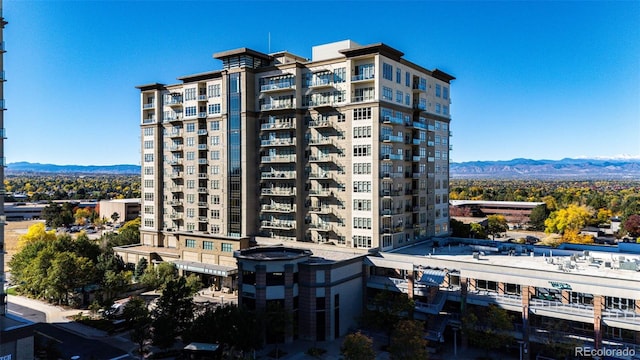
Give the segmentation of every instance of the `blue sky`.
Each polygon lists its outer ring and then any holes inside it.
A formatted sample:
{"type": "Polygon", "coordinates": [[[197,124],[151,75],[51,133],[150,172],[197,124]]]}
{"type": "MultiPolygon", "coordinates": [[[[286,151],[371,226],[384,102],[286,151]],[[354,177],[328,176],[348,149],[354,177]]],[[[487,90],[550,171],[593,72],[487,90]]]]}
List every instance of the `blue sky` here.
{"type": "Polygon", "coordinates": [[[458,78],[451,85],[453,148],[451,161],[502,160],[515,158],[558,159],[566,157],[612,157],[622,155],[640,157],[640,1],[539,2],[503,1],[492,2],[326,1],[321,2],[229,1],[26,1],[4,0],[3,15],[9,23],[3,35],[6,43],[5,126],[9,139],[4,143],[7,163],[22,161],[62,164],[140,164],[139,92],[134,86],[153,82],[176,83],[179,76],[220,69],[221,65],[211,54],[244,46],[268,53],[270,32],[271,52],[285,50],[311,58],[311,46],[347,39],[363,44],[382,42],[404,52],[406,59],[430,69],[439,68],[458,78]]]}

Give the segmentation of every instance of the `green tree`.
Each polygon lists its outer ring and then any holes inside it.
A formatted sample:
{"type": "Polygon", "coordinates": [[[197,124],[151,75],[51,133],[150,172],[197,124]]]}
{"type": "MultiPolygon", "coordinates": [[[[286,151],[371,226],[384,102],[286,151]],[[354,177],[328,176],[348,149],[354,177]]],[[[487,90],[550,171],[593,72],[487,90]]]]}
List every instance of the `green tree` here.
{"type": "Polygon", "coordinates": [[[102,282],[102,288],[101,292],[102,298],[104,304],[109,304],[113,302],[113,300],[128,289],[131,283],[132,275],[132,271],[121,271],[117,272],[112,270],[107,270],[104,274],[102,282]]]}
{"type": "Polygon", "coordinates": [[[166,285],[158,301],[156,309],[154,311],[153,332],[153,341],[155,345],[162,347],[167,347],[172,345],[175,340],[175,337],[181,335],[193,319],[194,307],[193,297],[189,289],[186,285],[186,279],[180,276],[178,279],[169,281],[166,285]]]}
{"type": "Polygon", "coordinates": [[[428,359],[427,342],[423,337],[423,330],[424,326],[422,322],[415,320],[401,320],[395,325],[391,341],[391,345],[389,349],[391,360],[399,360],[428,359]]]}
{"type": "Polygon", "coordinates": [[[487,231],[495,241],[495,235],[508,231],[508,227],[506,219],[503,215],[487,215],[488,225],[487,231]]]}
{"type": "Polygon", "coordinates": [[[141,257],[136,265],[134,273],[134,278],[139,281],[141,281],[140,280],[144,274],[148,266],[148,262],[146,258],[142,256],[142,259],[141,257]]]}
{"type": "Polygon", "coordinates": [[[60,303],[69,304],[69,294],[75,290],[84,287],[94,275],[94,265],[89,259],[77,256],[73,253],[69,252],[64,252],[56,254],[47,273],[47,294],[60,303]]]}
{"type": "Polygon", "coordinates": [[[386,289],[377,293],[370,304],[371,308],[367,307],[364,311],[363,317],[364,323],[377,329],[386,332],[390,344],[392,331],[395,325],[401,318],[406,317],[412,319],[415,302],[403,293],[396,293],[386,289]]]}
{"type": "Polygon", "coordinates": [[[175,280],[178,276],[178,272],[175,264],[167,262],[163,262],[153,267],[148,268],[146,272],[142,275],[141,281],[146,287],[157,290],[163,290],[168,282],[175,280]]]}
{"type": "Polygon", "coordinates": [[[547,209],[546,204],[541,204],[543,205],[539,205],[532,209],[529,219],[529,223],[530,227],[534,230],[541,231],[545,229],[544,221],[548,218],[549,213],[547,209]]]}
{"type": "Polygon", "coordinates": [[[499,307],[491,303],[488,307],[474,308],[476,313],[470,310],[462,319],[462,330],[468,338],[471,344],[486,350],[488,356],[491,351],[500,348],[512,343],[514,339],[510,332],[513,330],[513,320],[506,310],[499,307]]]}
{"type": "Polygon", "coordinates": [[[138,353],[142,355],[145,353],[146,345],[147,340],[151,339],[150,326],[152,321],[151,314],[144,299],[136,296],[130,299],[126,304],[123,313],[124,319],[128,322],[132,329],[130,335],[131,340],[138,345],[138,353]]]}
{"type": "Polygon", "coordinates": [[[452,232],[452,236],[455,237],[464,238],[468,238],[470,235],[470,230],[471,230],[469,225],[455,219],[451,218],[450,221],[450,227],[452,232]]]}
{"type": "Polygon", "coordinates": [[[470,234],[473,238],[482,239],[486,239],[487,235],[486,234],[485,227],[478,223],[474,223],[470,224],[470,234]]]}
{"type": "Polygon", "coordinates": [[[346,336],[341,346],[341,353],[345,360],[374,360],[376,355],[373,346],[373,342],[371,338],[359,332],[351,334],[346,336]]]}

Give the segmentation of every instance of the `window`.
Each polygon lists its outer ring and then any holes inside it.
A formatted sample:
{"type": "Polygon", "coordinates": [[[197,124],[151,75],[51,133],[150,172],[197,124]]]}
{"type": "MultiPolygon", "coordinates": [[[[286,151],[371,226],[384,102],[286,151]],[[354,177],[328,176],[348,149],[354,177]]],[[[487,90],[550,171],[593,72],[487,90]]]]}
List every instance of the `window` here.
{"type": "Polygon", "coordinates": [[[144,154],[144,162],[153,162],[154,160],[154,154],[144,154]]]}
{"type": "Polygon", "coordinates": [[[144,213],[147,214],[154,214],[154,208],[153,206],[149,206],[145,205],[144,208],[144,213]]]}
{"type": "Polygon", "coordinates": [[[344,68],[339,68],[334,70],[334,82],[337,83],[341,83],[346,81],[346,68],[342,67],[344,68]]]}
{"type": "Polygon", "coordinates": [[[210,125],[210,129],[214,131],[220,130],[220,121],[212,121],[210,125]]]}
{"type": "Polygon", "coordinates": [[[187,217],[190,218],[194,218],[195,216],[195,209],[191,208],[187,209],[187,217]]]}
{"type": "Polygon", "coordinates": [[[216,150],[215,151],[211,151],[211,159],[214,160],[220,160],[220,151],[216,150]]]}
{"type": "Polygon", "coordinates": [[[144,134],[144,136],[153,136],[154,134],[154,129],[152,128],[144,128],[143,132],[144,134]]]}
{"type": "Polygon", "coordinates": [[[387,87],[383,87],[383,98],[384,100],[393,101],[393,91],[391,88],[387,87]]]}
{"type": "Polygon", "coordinates": [[[187,188],[190,189],[194,189],[195,187],[195,180],[187,180],[187,188]]]}
{"type": "Polygon", "coordinates": [[[149,166],[145,166],[144,169],[144,174],[147,175],[153,175],[154,173],[154,168],[149,166]]]}
{"type": "Polygon", "coordinates": [[[208,88],[208,97],[220,97],[221,95],[220,88],[221,90],[221,85],[219,84],[215,84],[213,85],[209,85],[208,88]]]}
{"type": "Polygon", "coordinates": [[[411,98],[409,94],[406,94],[405,97],[405,105],[410,106],[411,104],[411,98]]]}
{"type": "Polygon", "coordinates": [[[153,149],[154,145],[154,142],[152,141],[147,141],[149,140],[145,141],[144,142],[144,149],[153,149]]]}
{"type": "Polygon", "coordinates": [[[353,173],[356,174],[371,174],[371,163],[354,163],[353,166],[353,173]]]}
{"type": "Polygon", "coordinates": [[[353,138],[369,138],[371,137],[371,133],[372,127],[370,126],[364,126],[362,127],[354,127],[353,130],[353,138]]]}
{"type": "Polygon", "coordinates": [[[203,241],[203,249],[206,250],[214,250],[214,242],[210,241],[203,241]]]}
{"type": "Polygon", "coordinates": [[[411,76],[409,72],[406,72],[405,75],[405,86],[410,87],[411,85],[411,76]]]}
{"type": "Polygon", "coordinates": [[[144,193],[144,200],[147,201],[153,201],[154,199],[154,193],[144,193]]]}
{"type": "Polygon", "coordinates": [[[441,105],[440,103],[436,103],[435,106],[435,112],[438,114],[442,113],[441,112],[441,105]]]}
{"type": "Polygon", "coordinates": [[[215,209],[217,210],[212,210],[211,213],[211,217],[214,219],[220,219],[220,210],[219,210],[215,209]]]}
{"type": "Polygon", "coordinates": [[[193,137],[187,137],[186,140],[186,146],[194,146],[195,144],[195,138],[193,137]]]}
{"type": "Polygon", "coordinates": [[[353,227],[356,229],[371,229],[371,218],[364,218],[354,217],[353,220],[353,227]]]}
{"type": "Polygon", "coordinates": [[[403,103],[403,99],[404,95],[402,91],[396,91],[396,102],[401,104],[403,103]]]}
{"type": "Polygon", "coordinates": [[[212,204],[217,205],[221,204],[220,203],[220,196],[218,195],[213,195],[212,194],[211,199],[212,204]]]}
{"type": "Polygon", "coordinates": [[[197,107],[195,106],[191,106],[189,107],[185,107],[185,116],[189,117],[190,116],[195,116],[197,113],[197,107]]]}
{"type": "Polygon", "coordinates": [[[188,194],[187,193],[186,198],[187,203],[192,204],[195,202],[195,194],[188,194]]]}
{"type": "Polygon", "coordinates": [[[383,63],[383,78],[387,80],[393,81],[393,66],[389,64],[385,63],[383,63]]]}
{"type": "Polygon", "coordinates": [[[346,121],[346,117],[344,113],[339,113],[337,116],[337,121],[340,122],[344,122],[346,121]]]}
{"type": "Polygon", "coordinates": [[[191,165],[186,167],[186,174],[191,175],[195,173],[195,166],[191,165]]]}
{"type": "Polygon", "coordinates": [[[435,92],[435,96],[437,97],[441,97],[441,85],[437,84],[436,83],[435,92]]]}
{"type": "Polygon", "coordinates": [[[396,83],[401,84],[401,73],[402,73],[400,68],[396,68],[396,83]]]}
{"type": "Polygon", "coordinates": [[[185,247],[188,248],[195,248],[196,246],[196,240],[194,239],[185,239],[185,247]]]}
{"type": "Polygon", "coordinates": [[[370,193],[371,191],[371,181],[354,181],[353,185],[353,192],[370,193]]]}
{"type": "Polygon", "coordinates": [[[188,151],[186,154],[186,159],[189,160],[194,160],[195,158],[195,152],[193,151],[188,151]]]}
{"type": "Polygon", "coordinates": [[[211,188],[214,189],[219,189],[220,187],[220,181],[218,180],[212,180],[211,183],[211,188]]]}
{"type": "Polygon", "coordinates": [[[187,88],[188,89],[185,89],[184,97],[185,95],[185,100],[195,100],[196,98],[196,88],[187,88]]]}
{"type": "Polygon", "coordinates": [[[147,188],[153,188],[154,186],[154,180],[144,180],[144,187],[147,188]]]}
{"type": "Polygon", "coordinates": [[[448,87],[443,87],[443,91],[442,95],[443,99],[448,99],[449,97],[449,91],[448,87]]]}
{"type": "Polygon", "coordinates": [[[362,211],[370,211],[371,209],[371,200],[361,199],[354,199],[353,202],[353,210],[362,211]]]}
{"type": "Polygon", "coordinates": [[[355,145],[353,148],[353,156],[371,156],[371,145],[355,145]]]}
{"type": "Polygon", "coordinates": [[[208,107],[208,113],[211,114],[220,114],[221,112],[221,104],[209,104],[208,107]]]}
{"type": "Polygon", "coordinates": [[[445,105],[443,107],[443,115],[448,115],[449,113],[449,107],[445,105]]]}
{"type": "Polygon", "coordinates": [[[211,145],[219,145],[220,143],[220,136],[212,136],[211,139],[211,145]]]}
{"type": "Polygon", "coordinates": [[[221,251],[224,252],[233,252],[233,247],[231,243],[222,243],[221,246],[221,251]]]}
{"type": "Polygon", "coordinates": [[[187,133],[191,133],[195,132],[195,123],[189,123],[187,124],[186,125],[186,131],[187,133]]]}
{"type": "Polygon", "coordinates": [[[149,219],[145,218],[144,221],[144,226],[147,227],[154,227],[154,221],[153,219],[149,219]]]}
{"type": "Polygon", "coordinates": [[[211,228],[211,233],[216,234],[218,234],[220,231],[220,226],[218,225],[212,225],[211,228]]]}
{"type": "Polygon", "coordinates": [[[359,108],[353,109],[353,120],[365,120],[372,119],[372,114],[371,109],[372,108],[369,107],[365,108],[359,108]]]}
{"type": "Polygon", "coordinates": [[[353,236],[354,243],[354,247],[361,248],[371,248],[371,236],[366,236],[357,235],[353,236]]]}
{"type": "Polygon", "coordinates": [[[212,168],[212,174],[216,174],[216,175],[220,173],[220,166],[218,165],[213,165],[212,168]]]}

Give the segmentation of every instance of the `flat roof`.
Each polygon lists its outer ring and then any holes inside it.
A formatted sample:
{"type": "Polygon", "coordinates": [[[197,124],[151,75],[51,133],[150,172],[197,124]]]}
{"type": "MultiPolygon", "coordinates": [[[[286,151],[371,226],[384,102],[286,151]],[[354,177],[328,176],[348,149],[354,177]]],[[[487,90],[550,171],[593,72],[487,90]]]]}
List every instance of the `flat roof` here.
{"type": "Polygon", "coordinates": [[[308,242],[283,241],[270,238],[256,237],[255,239],[259,246],[266,246],[281,245],[288,248],[307,249],[312,252],[312,256],[317,262],[317,258],[322,258],[331,261],[344,261],[360,257],[370,253],[368,249],[348,248],[344,248],[326,244],[319,244],[308,242]]]}
{"type": "Polygon", "coordinates": [[[493,206],[522,207],[534,207],[539,205],[546,204],[543,202],[532,202],[510,201],[498,201],[476,200],[449,200],[449,202],[452,206],[473,205],[493,206]]]}

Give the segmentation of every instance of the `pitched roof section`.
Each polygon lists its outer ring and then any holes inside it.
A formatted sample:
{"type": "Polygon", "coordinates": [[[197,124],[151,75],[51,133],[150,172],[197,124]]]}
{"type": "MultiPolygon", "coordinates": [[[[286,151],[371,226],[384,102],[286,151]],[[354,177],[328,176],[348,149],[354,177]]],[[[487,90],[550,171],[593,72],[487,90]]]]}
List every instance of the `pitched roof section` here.
{"type": "Polygon", "coordinates": [[[248,55],[260,58],[265,60],[269,62],[273,59],[271,56],[251,49],[245,47],[226,51],[213,54],[213,57],[221,60],[227,57],[241,55],[248,55]]]}

